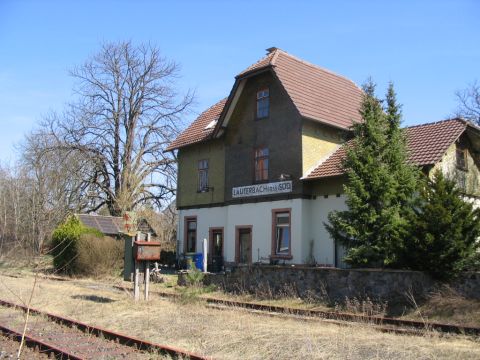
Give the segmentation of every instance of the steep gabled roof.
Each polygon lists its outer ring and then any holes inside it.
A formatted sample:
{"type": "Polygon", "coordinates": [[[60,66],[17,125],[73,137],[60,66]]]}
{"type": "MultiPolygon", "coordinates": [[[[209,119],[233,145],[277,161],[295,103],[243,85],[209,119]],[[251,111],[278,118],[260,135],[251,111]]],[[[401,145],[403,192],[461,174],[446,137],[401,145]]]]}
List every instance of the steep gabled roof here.
{"type": "Polygon", "coordinates": [[[353,123],[362,120],[358,112],[362,99],[362,90],[350,80],[327,70],[304,61],[277,48],[270,48],[267,55],[237,75],[230,97],[219,102],[203,113],[174,141],[167,147],[166,152],[206,140],[217,134],[224,121],[229,106],[233,106],[235,93],[239,88],[238,84],[247,77],[263,71],[272,70],[286,91],[301,116],[343,129],[348,129],[353,123]],[[220,118],[214,131],[206,131],[205,127],[215,118],[220,118]]]}
{"type": "Polygon", "coordinates": [[[201,142],[208,139],[212,133],[224,107],[227,99],[226,98],[221,100],[199,115],[195,121],[185,130],[171,143],[169,145],[165,151],[170,151],[189,145],[201,142]]]}
{"type": "MultiPolygon", "coordinates": [[[[409,161],[414,164],[420,166],[432,165],[438,162],[446,152],[449,146],[455,142],[466,129],[469,124],[464,120],[456,118],[437,122],[408,127],[406,130],[407,142],[409,154],[409,161]]],[[[343,175],[344,173],[341,166],[346,154],[347,147],[352,146],[352,139],[337,150],[329,157],[308,174],[304,179],[316,179],[343,175]]]]}
{"type": "Polygon", "coordinates": [[[271,48],[269,54],[237,75],[237,79],[266,68],[271,67],[295,105],[300,114],[304,117],[344,129],[349,128],[353,122],[362,121],[359,113],[363,92],[355,83],[348,79],[323,68],[300,59],[280,49],[271,48]]]}

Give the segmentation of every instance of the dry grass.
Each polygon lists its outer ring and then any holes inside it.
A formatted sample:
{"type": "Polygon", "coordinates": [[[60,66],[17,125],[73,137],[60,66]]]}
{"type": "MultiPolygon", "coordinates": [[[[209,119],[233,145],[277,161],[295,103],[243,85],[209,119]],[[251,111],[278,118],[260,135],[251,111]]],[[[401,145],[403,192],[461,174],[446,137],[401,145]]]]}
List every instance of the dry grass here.
{"type": "Polygon", "coordinates": [[[445,286],[444,288],[430,295],[427,301],[417,307],[410,313],[404,316],[405,319],[421,320],[429,322],[437,322],[448,323],[458,325],[480,327],[480,301],[471,299],[467,299],[459,294],[449,287],[445,286]]]}
{"type": "MultiPolygon", "coordinates": [[[[290,359],[294,358],[339,359],[453,359],[480,359],[480,343],[469,338],[459,337],[440,337],[433,333],[420,337],[404,336],[381,333],[373,330],[366,324],[354,324],[340,326],[324,322],[316,322],[257,315],[240,310],[217,310],[208,308],[202,302],[184,305],[153,297],[151,301],[134,303],[129,293],[113,290],[110,286],[86,280],[78,280],[67,282],[56,282],[41,278],[34,295],[33,306],[45,310],[156,342],[175,346],[220,359],[290,359]]],[[[18,279],[0,275],[0,298],[20,302],[17,296],[27,300],[34,279],[30,277],[18,279]]]]}

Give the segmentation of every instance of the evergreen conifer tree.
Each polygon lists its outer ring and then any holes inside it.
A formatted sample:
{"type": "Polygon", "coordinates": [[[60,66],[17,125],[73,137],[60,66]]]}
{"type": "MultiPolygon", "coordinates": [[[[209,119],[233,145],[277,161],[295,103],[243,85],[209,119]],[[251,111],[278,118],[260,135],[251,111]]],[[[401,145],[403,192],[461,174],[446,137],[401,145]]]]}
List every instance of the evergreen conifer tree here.
{"type": "Polygon", "coordinates": [[[382,103],[375,95],[375,85],[370,81],[364,87],[364,97],[360,111],[363,121],[352,126],[354,138],[347,150],[347,154],[343,164],[348,180],[344,187],[348,211],[334,211],[329,214],[329,223],[327,229],[332,237],[347,248],[347,254],[344,260],[354,266],[399,266],[402,260],[400,255],[409,231],[408,221],[415,195],[419,171],[407,162],[406,138],[400,126],[401,114],[391,83],[389,87],[386,100],[386,108],[382,109],[382,103]]]}
{"type": "Polygon", "coordinates": [[[463,200],[460,191],[453,180],[445,178],[441,172],[437,171],[434,175],[420,191],[420,202],[415,208],[415,213],[411,220],[412,229],[410,241],[406,245],[406,258],[410,268],[427,272],[438,279],[448,279],[464,269],[468,263],[476,254],[476,250],[479,246],[480,232],[480,209],[473,209],[473,205],[463,200]]]}

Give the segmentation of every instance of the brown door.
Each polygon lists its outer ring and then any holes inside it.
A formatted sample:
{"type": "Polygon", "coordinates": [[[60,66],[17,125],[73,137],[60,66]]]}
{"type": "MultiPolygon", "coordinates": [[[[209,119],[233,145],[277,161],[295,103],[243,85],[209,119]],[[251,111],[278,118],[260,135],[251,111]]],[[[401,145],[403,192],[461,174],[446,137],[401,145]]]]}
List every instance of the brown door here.
{"type": "Polygon", "coordinates": [[[252,264],[252,232],[250,227],[246,228],[242,227],[243,228],[237,228],[237,246],[236,251],[237,249],[236,255],[237,263],[242,264],[252,264]]]}
{"type": "Polygon", "coordinates": [[[209,264],[208,264],[210,272],[220,272],[223,267],[223,248],[224,244],[223,237],[223,228],[210,228],[210,247],[209,264]]]}
{"type": "Polygon", "coordinates": [[[222,257],[223,255],[223,229],[212,229],[211,232],[211,248],[210,252],[213,257],[222,257]]]}

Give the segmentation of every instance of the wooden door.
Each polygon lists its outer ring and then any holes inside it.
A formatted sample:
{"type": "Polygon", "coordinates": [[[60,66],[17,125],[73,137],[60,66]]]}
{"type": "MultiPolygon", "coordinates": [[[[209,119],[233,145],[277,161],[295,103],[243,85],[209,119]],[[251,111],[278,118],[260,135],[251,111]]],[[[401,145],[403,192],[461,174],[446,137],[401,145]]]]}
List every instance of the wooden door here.
{"type": "Polygon", "coordinates": [[[251,227],[237,227],[237,234],[236,258],[236,262],[240,264],[252,264],[252,232],[251,227]]]}

